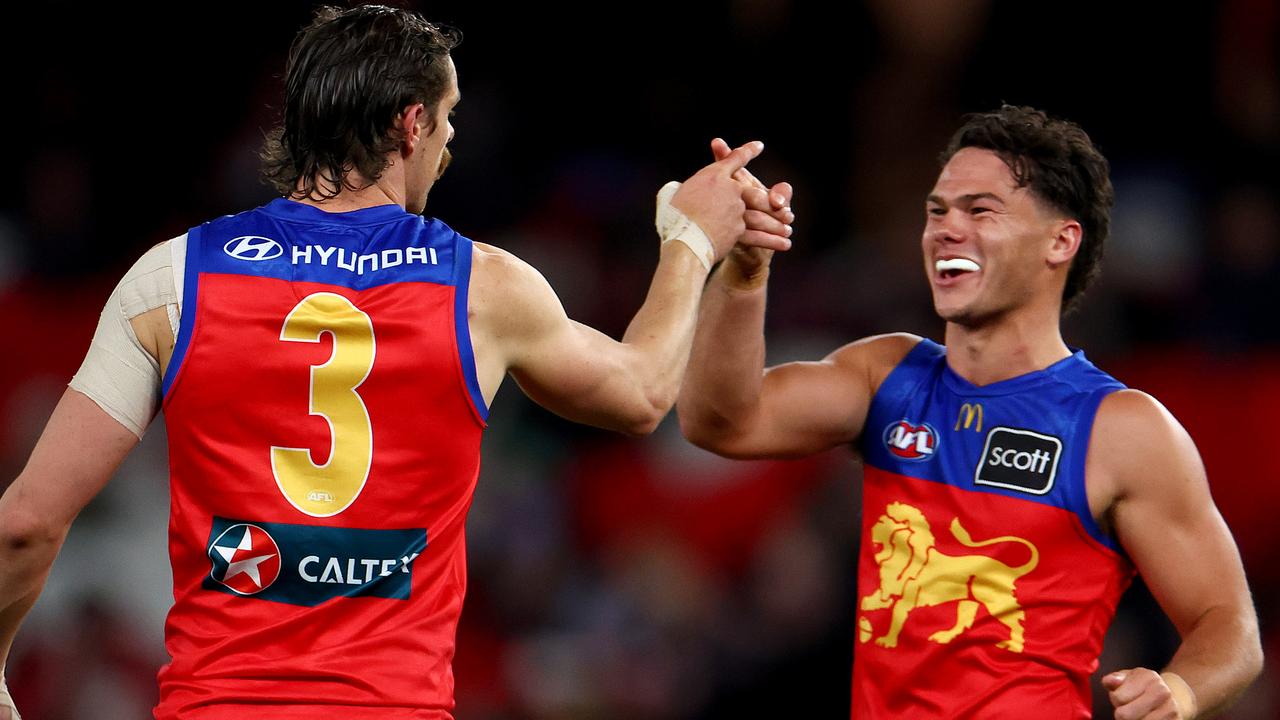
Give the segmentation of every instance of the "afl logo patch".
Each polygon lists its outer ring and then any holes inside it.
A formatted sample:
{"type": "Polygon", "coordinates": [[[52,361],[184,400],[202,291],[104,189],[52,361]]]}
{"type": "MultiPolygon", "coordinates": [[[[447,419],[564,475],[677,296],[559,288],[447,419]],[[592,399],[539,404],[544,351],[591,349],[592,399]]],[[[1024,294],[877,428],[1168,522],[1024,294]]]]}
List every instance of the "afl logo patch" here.
{"type": "Polygon", "coordinates": [[[267,237],[247,235],[234,238],[224,245],[224,252],[234,258],[253,262],[269,260],[279,257],[283,254],[283,246],[278,242],[267,237]]]}
{"type": "Polygon", "coordinates": [[[1053,488],[1062,447],[1062,441],[1056,437],[1028,430],[1005,427],[995,427],[988,433],[983,453],[975,473],[975,484],[999,487],[1039,495],[1047,494],[1053,488]]]}
{"type": "Polygon", "coordinates": [[[240,595],[254,595],[272,585],[280,575],[281,565],[280,550],[274,539],[264,530],[256,525],[236,524],[226,529],[213,541],[208,552],[212,565],[210,578],[240,595]]]}
{"type": "Polygon", "coordinates": [[[939,434],[928,424],[915,425],[905,418],[886,427],[883,436],[883,442],[890,453],[897,458],[910,461],[924,461],[932,458],[937,448],[939,434]]]}

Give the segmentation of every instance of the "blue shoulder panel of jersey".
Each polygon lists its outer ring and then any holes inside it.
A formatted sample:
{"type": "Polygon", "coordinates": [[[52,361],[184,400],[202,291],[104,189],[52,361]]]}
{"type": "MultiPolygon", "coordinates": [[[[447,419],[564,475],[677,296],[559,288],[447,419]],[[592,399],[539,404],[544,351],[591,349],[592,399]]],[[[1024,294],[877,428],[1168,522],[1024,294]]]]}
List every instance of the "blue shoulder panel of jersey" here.
{"type": "Polygon", "coordinates": [[[866,463],[887,472],[946,484],[968,491],[989,493],[1056,506],[1076,513],[1086,531],[1099,542],[1118,552],[1116,541],[1099,528],[1089,508],[1084,481],[1088,444],[1096,411],[1104,396],[1124,386],[1092,365],[1080,351],[1042,370],[983,386],[973,385],[948,368],[944,346],[923,339],[888,376],[873,399],[860,445],[866,463]]]}
{"type": "Polygon", "coordinates": [[[200,226],[204,241],[200,255],[188,254],[188,262],[196,258],[201,272],[259,276],[298,282],[317,282],[359,290],[399,282],[424,282],[453,285],[457,234],[442,222],[408,213],[398,205],[386,205],[335,214],[281,197],[257,209],[216,219],[200,226]]]}

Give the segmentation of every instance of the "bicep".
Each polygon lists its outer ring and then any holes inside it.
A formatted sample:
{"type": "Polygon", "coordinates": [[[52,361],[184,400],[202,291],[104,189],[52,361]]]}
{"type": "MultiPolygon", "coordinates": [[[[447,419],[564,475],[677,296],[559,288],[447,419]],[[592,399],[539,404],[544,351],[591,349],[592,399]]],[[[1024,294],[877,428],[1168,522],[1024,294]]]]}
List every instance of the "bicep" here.
{"type": "Polygon", "coordinates": [[[642,401],[627,380],[636,350],[568,317],[558,297],[540,273],[511,255],[497,259],[495,277],[488,279],[482,307],[488,334],[498,341],[492,346],[504,355],[506,369],[530,398],[547,409],[568,419],[599,426],[622,429],[616,419],[628,415],[627,408],[642,401]]]}
{"type": "Polygon", "coordinates": [[[1168,412],[1148,398],[1147,416],[1136,431],[1117,435],[1128,440],[1112,456],[1127,453],[1130,457],[1117,463],[1123,474],[1118,487],[1120,493],[1112,512],[1115,533],[1154,596],[1182,634],[1209,610],[1220,607],[1244,611],[1252,606],[1238,549],[1226,524],[1213,502],[1202,462],[1191,438],[1168,412]]]}
{"type": "Polygon", "coordinates": [[[761,385],[760,399],[747,417],[737,419],[733,436],[717,443],[716,453],[742,458],[799,457],[823,451],[855,440],[861,435],[873,396],[887,375],[921,339],[917,336],[898,333],[864,338],[840,348],[819,362],[794,362],[766,369],[761,385]]]}
{"type": "Polygon", "coordinates": [[[0,499],[0,517],[16,514],[55,528],[66,528],[84,506],[100,491],[132,448],[138,443],[138,437],[129,429],[113,418],[87,396],[73,389],[68,389],[57,405],[22,472],[0,499]]]}

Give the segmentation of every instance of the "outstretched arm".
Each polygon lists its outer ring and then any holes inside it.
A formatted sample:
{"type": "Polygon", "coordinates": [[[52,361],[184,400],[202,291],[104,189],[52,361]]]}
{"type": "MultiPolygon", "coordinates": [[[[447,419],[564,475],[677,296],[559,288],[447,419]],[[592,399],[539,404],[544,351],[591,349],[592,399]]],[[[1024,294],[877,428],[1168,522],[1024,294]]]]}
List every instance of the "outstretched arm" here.
{"type": "MultiPolygon", "coordinates": [[[[710,240],[710,258],[702,257],[686,243],[676,241],[664,243],[655,275],[645,300],[620,342],[568,318],[553,290],[534,269],[505,251],[477,244],[469,303],[478,357],[497,358],[491,372],[499,378],[507,370],[533,400],[568,419],[634,434],[651,433],[674,402],[685,368],[707,269],[704,260],[719,260],[746,231],[744,216],[746,207],[732,175],[760,152],[763,145],[751,142],[695,174],[680,187],[670,202],[701,229],[710,240]]],[[[758,232],[752,241],[778,250],[791,245],[785,236],[758,232]]]]}
{"type": "Polygon", "coordinates": [[[1108,395],[1099,410],[1092,436],[1089,460],[1090,482],[1104,482],[1116,496],[1110,515],[1115,532],[1153,594],[1176,627],[1183,642],[1162,674],[1142,667],[1113,672],[1102,679],[1120,720],[1209,717],[1226,708],[1260,672],[1262,659],[1257,619],[1236,545],[1212,499],[1202,463],[1190,436],[1165,408],[1145,393],[1129,390],[1108,395]]]}

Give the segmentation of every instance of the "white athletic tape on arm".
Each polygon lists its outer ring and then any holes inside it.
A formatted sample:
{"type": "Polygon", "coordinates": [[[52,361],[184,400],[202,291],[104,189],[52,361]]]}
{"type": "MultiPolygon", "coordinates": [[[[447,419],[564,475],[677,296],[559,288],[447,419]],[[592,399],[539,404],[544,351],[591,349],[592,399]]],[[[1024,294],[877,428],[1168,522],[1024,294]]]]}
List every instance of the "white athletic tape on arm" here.
{"type": "Polygon", "coordinates": [[[655,226],[663,244],[673,241],[680,241],[690,248],[709,272],[715,261],[715,251],[711,241],[698,225],[678,209],[671,205],[670,201],[682,183],[672,181],[663,186],[657,194],[657,208],[655,218],[655,226]]]}
{"type": "Polygon", "coordinates": [[[143,348],[132,327],[131,319],[156,308],[165,307],[175,337],[179,320],[174,275],[182,270],[173,268],[172,244],[180,241],[185,248],[185,236],[153,247],[129,270],[110,296],[100,316],[98,325],[82,366],[70,383],[70,387],[86,395],[112,417],[140,438],[156,414],[160,399],[160,368],[156,359],[143,348]]]}
{"type": "Polygon", "coordinates": [[[12,714],[12,720],[21,720],[21,717],[8,690],[4,678],[0,675],[0,708],[6,708],[10,710],[12,714]]]}
{"type": "Polygon", "coordinates": [[[1178,674],[1166,671],[1160,674],[1171,692],[1177,710],[1182,720],[1190,720],[1198,715],[1198,703],[1194,692],[1187,682],[1178,674]]]}

